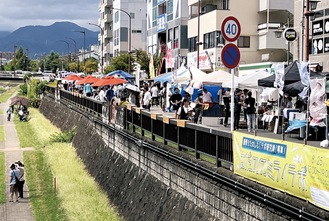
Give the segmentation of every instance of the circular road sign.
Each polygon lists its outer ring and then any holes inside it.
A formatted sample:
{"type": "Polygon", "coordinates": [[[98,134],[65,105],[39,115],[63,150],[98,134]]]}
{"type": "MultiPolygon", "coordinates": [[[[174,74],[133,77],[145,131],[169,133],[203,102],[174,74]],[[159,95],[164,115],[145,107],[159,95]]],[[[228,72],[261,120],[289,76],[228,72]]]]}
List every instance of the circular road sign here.
{"type": "Polygon", "coordinates": [[[241,32],[241,27],[239,22],[236,18],[232,16],[228,16],[222,21],[221,32],[225,40],[232,42],[236,41],[239,37],[241,32]]]}
{"type": "Polygon", "coordinates": [[[224,66],[230,69],[234,68],[239,64],[240,58],[240,53],[239,48],[234,44],[230,43],[226,45],[225,45],[222,51],[221,55],[224,66]]]}
{"type": "Polygon", "coordinates": [[[287,28],[286,30],[285,28],[283,35],[284,33],[284,38],[288,41],[294,41],[297,37],[297,32],[292,28],[287,28]]]}

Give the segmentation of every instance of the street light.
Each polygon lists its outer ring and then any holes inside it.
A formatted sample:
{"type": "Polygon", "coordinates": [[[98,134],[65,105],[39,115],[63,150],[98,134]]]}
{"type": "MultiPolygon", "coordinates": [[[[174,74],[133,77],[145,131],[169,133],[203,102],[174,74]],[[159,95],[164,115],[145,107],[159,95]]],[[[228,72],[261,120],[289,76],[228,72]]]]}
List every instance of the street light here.
{"type": "MultiPolygon", "coordinates": [[[[67,61],[68,59],[68,67],[69,67],[69,42],[68,42],[64,40],[59,40],[62,42],[66,43],[68,48],[67,61]]],[[[68,69],[69,69],[69,68],[68,68],[68,69]]]]}
{"type": "Polygon", "coordinates": [[[84,70],[85,70],[85,31],[75,31],[73,32],[78,32],[83,34],[84,36],[84,41],[83,54],[84,70]]]}
{"type": "Polygon", "coordinates": [[[129,58],[128,63],[128,73],[130,73],[131,69],[131,17],[130,13],[129,13],[126,11],[122,9],[114,8],[111,9],[116,10],[117,10],[122,12],[126,14],[129,18],[128,36],[129,40],[128,41],[128,53],[129,55],[128,60],[129,58]]]}
{"type": "Polygon", "coordinates": [[[102,74],[104,69],[103,65],[104,67],[103,60],[103,51],[104,39],[103,41],[104,30],[101,26],[93,23],[87,23],[90,25],[96,26],[100,29],[101,33],[101,57],[100,61],[101,65],[100,64],[101,68],[101,72],[102,74]]]}
{"type": "Polygon", "coordinates": [[[203,43],[200,40],[200,21],[201,5],[201,0],[198,0],[198,15],[197,20],[198,18],[197,23],[197,41],[196,46],[197,44],[197,67],[199,70],[199,61],[200,45],[203,43]]]}
{"type": "Polygon", "coordinates": [[[74,43],[74,58],[77,63],[77,67],[79,71],[79,61],[80,60],[76,59],[76,42],[73,38],[67,37],[65,38],[68,39],[69,39],[73,41],[74,43]]]}
{"type": "Polygon", "coordinates": [[[317,3],[320,1],[316,0],[306,0],[305,3],[306,4],[302,6],[305,7],[304,15],[306,18],[305,24],[304,46],[304,61],[308,62],[309,58],[309,20],[312,13],[311,12],[317,8],[317,3]]]}

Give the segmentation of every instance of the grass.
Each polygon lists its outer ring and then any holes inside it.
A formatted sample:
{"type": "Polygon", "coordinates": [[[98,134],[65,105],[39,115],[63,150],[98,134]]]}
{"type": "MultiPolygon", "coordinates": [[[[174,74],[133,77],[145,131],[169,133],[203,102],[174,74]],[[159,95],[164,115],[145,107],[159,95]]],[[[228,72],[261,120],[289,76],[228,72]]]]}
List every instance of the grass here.
{"type": "Polygon", "coordinates": [[[74,148],[69,143],[50,143],[49,140],[52,134],[60,132],[58,128],[55,127],[35,109],[30,108],[30,115],[31,119],[27,122],[23,122],[15,121],[19,138],[24,137],[26,146],[36,145],[37,151],[24,153],[24,162],[26,166],[27,178],[30,189],[30,194],[33,211],[37,220],[114,220],[112,221],[120,220],[119,216],[113,207],[109,203],[106,195],[90,175],[84,170],[84,166],[77,156],[74,148]],[[53,189],[53,177],[55,176],[57,180],[57,190],[55,195],[53,189]]]}
{"type": "Polygon", "coordinates": [[[4,114],[4,112],[1,108],[0,110],[0,114],[4,114]]]}
{"type": "Polygon", "coordinates": [[[61,198],[57,197],[53,189],[53,178],[51,169],[43,152],[41,151],[35,151],[33,152],[24,152],[24,162],[27,176],[27,180],[29,187],[30,198],[32,205],[33,214],[37,221],[40,220],[70,220],[61,204],[61,198]]]}
{"type": "Polygon", "coordinates": [[[5,140],[4,127],[2,126],[0,126],[0,142],[6,141],[5,140]]]}
{"type": "Polygon", "coordinates": [[[10,87],[9,89],[4,92],[0,94],[0,102],[3,103],[7,101],[18,89],[18,87],[10,87]]]}
{"type": "MultiPolygon", "coordinates": [[[[6,203],[6,190],[5,192],[6,183],[5,179],[6,177],[6,173],[4,172],[2,173],[0,173],[0,203],[2,204],[6,203]]],[[[5,156],[3,152],[0,152],[0,171],[6,171],[5,166],[5,156]]]]}

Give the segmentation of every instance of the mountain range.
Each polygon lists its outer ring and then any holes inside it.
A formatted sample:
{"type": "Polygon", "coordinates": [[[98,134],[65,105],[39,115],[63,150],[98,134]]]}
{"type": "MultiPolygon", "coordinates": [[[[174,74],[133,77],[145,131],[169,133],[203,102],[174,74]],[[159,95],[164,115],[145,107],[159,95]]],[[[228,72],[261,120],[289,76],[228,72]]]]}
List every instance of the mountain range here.
{"type": "Polygon", "coordinates": [[[75,49],[75,45],[74,40],[76,43],[76,48],[77,52],[83,49],[84,45],[84,34],[81,32],[85,32],[85,42],[86,50],[90,50],[90,45],[98,44],[98,33],[87,29],[70,22],[57,22],[49,26],[28,26],[22,27],[12,32],[0,32],[0,51],[5,52],[13,52],[15,47],[19,48],[23,48],[24,52],[28,51],[30,59],[34,59],[48,54],[52,51],[56,52],[60,54],[68,54],[68,44],[70,53],[74,53],[75,49]]]}

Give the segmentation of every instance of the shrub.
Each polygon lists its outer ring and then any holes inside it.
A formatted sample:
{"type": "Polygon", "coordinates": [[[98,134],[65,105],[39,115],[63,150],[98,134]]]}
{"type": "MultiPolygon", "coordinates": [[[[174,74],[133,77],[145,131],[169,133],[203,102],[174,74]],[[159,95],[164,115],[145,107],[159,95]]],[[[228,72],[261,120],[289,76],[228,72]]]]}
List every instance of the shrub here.
{"type": "Polygon", "coordinates": [[[21,84],[19,87],[19,92],[18,90],[19,95],[23,95],[26,96],[27,94],[27,92],[28,88],[27,83],[23,83],[25,84],[21,84]]]}
{"type": "Polygon", "coordinates": [[[31,107],[38,108],[39,108],[41,103],[41,99],[39,98],[31,98],[30,100],[29,98],[29,103],[31,107]]]}
{"type": "Polygon", "coordinates": [[[72,130],[61,132],[63,133],[57,133],[50,135],[50,142],[52,143],[56,142],[63,143],[68,143],[72,142],[74,136],[76,132],[76,128],[73,128],[72,130]]]}

